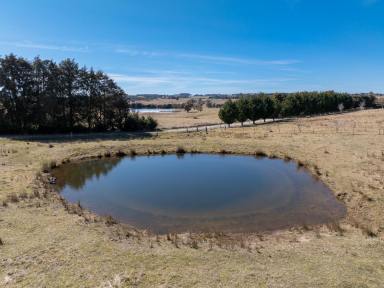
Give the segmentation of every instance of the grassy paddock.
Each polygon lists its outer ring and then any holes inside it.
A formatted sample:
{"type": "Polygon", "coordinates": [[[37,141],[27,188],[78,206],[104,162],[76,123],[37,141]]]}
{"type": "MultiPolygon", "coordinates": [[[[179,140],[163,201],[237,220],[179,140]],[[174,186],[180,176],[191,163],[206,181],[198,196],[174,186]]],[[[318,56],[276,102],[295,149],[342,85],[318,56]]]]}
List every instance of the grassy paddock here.
{"type": "Polygon", "coordinates": [[[380,287],[384,279],[384,158],[384,110],[377,110],[302,119],[287,123],[278,123],[246,128],[220,129],[208,132],[176,133],[161,133],[157,136],[115,140],[65,141],[23,141],[0,138],[0,267],[0,284],[12,287],[68,286],[89,287],[159,287],[315,287],[380,287]],[[344,202],[348,210],[347,217],[339,223],[310,227],[305,226],[272,233],[248,235],[225,235],[220,233],[197,235],[188,233],[180,235],[155,235],[116,223],[112,218],[97,216],[82,208],[80,204],[68,204],[41,181],[49,170],[64,163],[90,157],[106,157],[141,154],[175,153],[196,152],[249,154],[297,161],[299,166],[305,166],[332,189],[339,200],[344,202]]]}

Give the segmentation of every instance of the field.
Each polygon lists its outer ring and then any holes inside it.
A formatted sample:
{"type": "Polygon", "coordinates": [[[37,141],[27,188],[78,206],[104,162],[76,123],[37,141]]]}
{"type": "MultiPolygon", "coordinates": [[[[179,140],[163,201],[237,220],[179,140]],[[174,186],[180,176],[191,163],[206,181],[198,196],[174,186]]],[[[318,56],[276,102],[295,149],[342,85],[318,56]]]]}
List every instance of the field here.
{"type": "Polygon", "coordinates": [[[146,116],[150,115],[158,121],[159,127],[161,129],[178,128],[195,126],[199,126],[222,123],[218,116],[219,108],[205,108],[205,106],[203,111],[197,111],[193,110],[189,112],[182,110],[178,110],[172,113],[142,113],[146,116]]]}
{"type": "MultiPolygon", "coordinates": [[[[9,287],[376,287],[383,287],[384,275],[384,110],[368,110],[356,112],[300,119],[251,127],[213,130],[208,132],[178,133],[162,133],[137,137],[121,137],[116,140],[93,139],[88,141],[40,140],[16,140],[0,138],[0,260],[0,286],[9,287]],[[116,223],[108,217],[96,216],[76,205],[70,205],[61,199],[44,181],[46,175],[41,171],[63,163],[89,157],[104,157],[125,153],[149,154],[165,152],[174,153],[179,146],[188,151],[266,155],[299,162],[329,186],[340,201],[344,202],[348,210],[346,218],[337,223],[311,227],[306,226],[270,233],[250,235],[197,235],[188,233],[180,235],[155,235],[116,223]]],[[[182,117],[178,120],[158,119],[163,128],[175,121],[189,123],[182,117]]]]}
{"type": "MultiPolygon", "coordinates": [[[[179,99],[173,98],[163,98],[157,97],[159,98],[148,99],[137,97],[136,98],[134,102],[136,103],[140,103],[144,105],[166,105],[170,104],[175,105],[181,105],[187,102],[191,98],[177,98],[179,99]]],[[[213,104],[217,104],[221,105],[224,104],[227,99],[210,99],[208,97],[204,97],[194,96],[193,99],[201,99],[204,101],[208,100],[208,98],[213,104]]]]}

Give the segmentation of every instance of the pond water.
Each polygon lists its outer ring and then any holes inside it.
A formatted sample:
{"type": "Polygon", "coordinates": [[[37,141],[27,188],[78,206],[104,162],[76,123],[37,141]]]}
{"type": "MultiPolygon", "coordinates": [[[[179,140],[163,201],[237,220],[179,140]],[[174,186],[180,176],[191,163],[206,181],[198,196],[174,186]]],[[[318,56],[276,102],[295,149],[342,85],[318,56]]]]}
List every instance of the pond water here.
{"type": "Polygon", "coordinates": [[[140,108],[136,109],[130,109],[134,112],[139,113],[168,113],[175,112],[176,110],[172,108],[140,108]]]}
{"type": "Polygon", "coordinates": [[[324,184],[313,177],[304,169],[298,169],[295,163],[277,159],[257,158],[250,156],[235,156],[203,154],[186,154],[181,155],[148,156],[98,159],[66,164],[54,170],[54,174],[57,178],[57,186],[64,198],[76,204],[79,200],[83,207],[100,214],[112,216],[120,221],[157,233],[180,232],[254,232],[286,228],[298,225],[307,225],[331,222],[343,217],[346,212],[344,207],[324,184]]]}

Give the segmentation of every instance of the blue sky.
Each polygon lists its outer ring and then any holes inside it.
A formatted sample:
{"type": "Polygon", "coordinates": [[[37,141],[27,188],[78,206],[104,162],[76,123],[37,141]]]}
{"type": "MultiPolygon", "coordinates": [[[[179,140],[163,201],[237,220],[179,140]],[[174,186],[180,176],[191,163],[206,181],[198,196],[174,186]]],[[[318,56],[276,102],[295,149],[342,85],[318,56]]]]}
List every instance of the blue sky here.
{"type": "Polygon", "coordinates": [[[116,80],[129,94],[146,93],[160,93],[169,94],[185,92],[196,93],[218,93],[294,91],[301,90],[332,90],[352,92],[361,92],[365,91],[384,92],[384,0],[256,0],[252,1],[228,0],[138,0],[134,1],[70,0],[63,1],[37,0],[2,0],[0,19],[0,56],[11,53],[31,59],[37,55],[59,61],[65,58],[73,58],[82,65],[103,70],[116,80]]]}

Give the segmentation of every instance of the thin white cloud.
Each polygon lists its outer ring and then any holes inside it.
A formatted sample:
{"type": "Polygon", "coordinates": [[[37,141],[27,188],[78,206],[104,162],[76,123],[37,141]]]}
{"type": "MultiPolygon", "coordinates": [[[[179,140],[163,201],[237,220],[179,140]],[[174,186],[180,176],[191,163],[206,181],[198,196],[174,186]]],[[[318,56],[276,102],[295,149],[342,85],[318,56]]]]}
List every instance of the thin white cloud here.
{"type": "Polygon", "coordinates": [[[187,53],[167,52],[163,52],[143,50],[131,48],[117,48],[114,52],[119,53],[126,54],[130,56],[142,56],[151,57],[160,56],[164,57],[165,56],[177,58],[181,58],[190,59],[207,62],[212,62],[222,64],[229,64],[252,65],[290,65],[300,63],[300,61],[295,59],[286,59],[264,60],[258,59],[237,57],[221,56],[202,54],[187,53]]]}
{"type": "Polygon", "coordinates": [[[163,56],[164,54],[165,53],[150,51],[140,50],[136,49],[124,48],[119,48],[115,49],[115,52],[120,53],[127,54],[130,56],[145,56],[150,57],[159,56],[163,56]]]}
{"type": "Polygon", "coordinates": [[[147,76],[125,75],[127,74],[110,73],[109,76],[117,82],[122,83],[127,83],[139,85],[152,85],[165,84],[182,83],[190,85],[198,84],[201,85],[238,85],[261,84],[272,84],[284,82],[298,80],[295,78],[270,78],[248,79],[231,79],[215,78],[205,77],[191,76],[169,75],[166,76],[162,75],[147,76]]]}
{"type": "Polygon", "coordinates": [[[15,42],[1,41],[0,44],[2,46],[7,46],[19,48],[24,48],[42,50],[51,50],[67,52],[89,52],[89,50],[88,46],[82,47],[69,46],[57,45],[51,45],[26,41],[22,42],[15,42]]]}
{"type": "Polygon", "coordinates": [[[177,57],[189,58],[193,59],[204,60],[212,62],[227,63],[239,64],[256,65],[289,65],[298,63],[301,61],[289,59],[269,60],[264,60],[248,58],[231,57],[221,56],[217,56],[198,54],[176,54],[177,57]]]}

